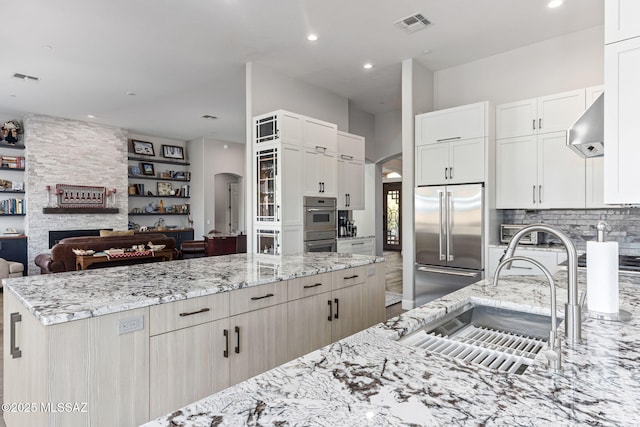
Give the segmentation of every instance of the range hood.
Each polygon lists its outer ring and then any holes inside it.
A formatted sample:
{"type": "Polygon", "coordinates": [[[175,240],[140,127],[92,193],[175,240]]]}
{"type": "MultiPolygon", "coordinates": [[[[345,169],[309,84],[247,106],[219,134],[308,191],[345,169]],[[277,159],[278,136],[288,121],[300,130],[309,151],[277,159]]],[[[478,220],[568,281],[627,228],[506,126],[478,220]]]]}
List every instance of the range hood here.
{"type": "Polygon", "coordinates": [[[577,153],[584,157],[596,157],[604,155],[604,93],[602,93],[587,109],[579,119],[571,126],[567,132],[567,145],[577,153]]]}

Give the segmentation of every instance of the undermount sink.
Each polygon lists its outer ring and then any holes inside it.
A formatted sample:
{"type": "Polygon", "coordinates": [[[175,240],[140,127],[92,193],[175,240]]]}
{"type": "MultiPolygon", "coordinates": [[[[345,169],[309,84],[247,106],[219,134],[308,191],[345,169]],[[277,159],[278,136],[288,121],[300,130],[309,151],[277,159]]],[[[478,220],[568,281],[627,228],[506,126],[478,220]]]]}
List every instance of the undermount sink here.
{"type": "MultiPolygon", "coordinates": [[[[546,348],[551,326],[551,316],[484,305],[469,303],[439,318],[400,340],[404,344],[414,346],[500,371],[518,374],[522,374],[533,361],[540,350],[546,348]]],[[[558,319],[559,325],[563,319],[558,319]]]]}

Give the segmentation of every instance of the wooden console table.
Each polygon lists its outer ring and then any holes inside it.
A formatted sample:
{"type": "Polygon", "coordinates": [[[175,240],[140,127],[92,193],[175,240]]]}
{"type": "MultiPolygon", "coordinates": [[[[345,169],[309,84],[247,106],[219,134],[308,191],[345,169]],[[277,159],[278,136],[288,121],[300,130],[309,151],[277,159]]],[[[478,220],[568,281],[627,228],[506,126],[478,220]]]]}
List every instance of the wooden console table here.
{"type": "Polygon", "coordinates": [[[173,249],[164,249],[157,251],[148,251],[143,255],[138,255],[126,257],[112,257],[105,255],[101,256],[87,255],[76,255],[76,270],[79,271],[88,269],[91,265],[96,264],[109,263],[132,259],[140,259],[161,258],[165,261],[171,261],[173,258],[173,249]]]}

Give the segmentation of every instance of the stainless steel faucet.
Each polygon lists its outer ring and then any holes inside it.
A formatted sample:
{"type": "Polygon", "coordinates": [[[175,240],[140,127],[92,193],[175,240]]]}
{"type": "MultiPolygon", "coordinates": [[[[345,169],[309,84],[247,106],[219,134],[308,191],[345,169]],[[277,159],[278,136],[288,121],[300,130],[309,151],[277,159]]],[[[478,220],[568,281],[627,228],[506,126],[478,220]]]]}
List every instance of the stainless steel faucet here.
{"type": "Polygon", "coordinates": [[[568,342],[572,344],[579,343],[581,340],[582,319],[581,321],[581,307],[579,303],[578,293],[577,270],[577,251],[571,239],[563,232],[546,224],[532,224],[523,228],[514,235],[510,241],[502,259],[504,261],[513,260],[515,251],[521,238],[531,232],[544,232],[552,235],[558,238],[565,247],[567,253],[568,263],[568,301],[565,305],[565,336],[568,342]]]}
{"type": "Polygon", "coordinates": [[[555,283],[549,271],[539,262],[530,258],[519,256],[513,256],[508,258],[505,257],[499,264],[494,275],[493,285],[497,286],[500,272],[503,268],[512,262],[518,260],[527,262],[532,264],[540,269],[549,281],[551,292],[551,326],[548,344],[549,349],[544,354],[548,361],[549,369],[556,373],[562,372],[561,345],[561,341],[557,336],[557,311],[556,288],[555,283]]]}

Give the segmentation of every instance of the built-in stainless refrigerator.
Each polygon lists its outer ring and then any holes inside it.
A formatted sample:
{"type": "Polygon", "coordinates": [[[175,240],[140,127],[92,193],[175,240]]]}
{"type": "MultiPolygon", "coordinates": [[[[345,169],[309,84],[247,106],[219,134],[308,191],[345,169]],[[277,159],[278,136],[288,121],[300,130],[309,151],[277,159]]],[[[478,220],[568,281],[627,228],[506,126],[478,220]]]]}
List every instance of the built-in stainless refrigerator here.
{"type": "Polygon", "coordinates": [[[416,188],[415,199],[415,234],[416,254],[415,287],[415,306],[421,305],[481,280],[483,272],[483,201],[484,193],[482,184],[463,184],[443,186],[425,186],[416,188]]]}

